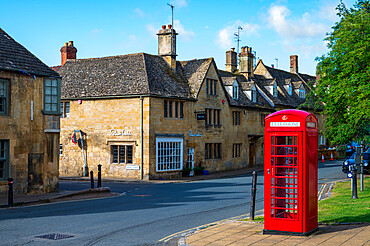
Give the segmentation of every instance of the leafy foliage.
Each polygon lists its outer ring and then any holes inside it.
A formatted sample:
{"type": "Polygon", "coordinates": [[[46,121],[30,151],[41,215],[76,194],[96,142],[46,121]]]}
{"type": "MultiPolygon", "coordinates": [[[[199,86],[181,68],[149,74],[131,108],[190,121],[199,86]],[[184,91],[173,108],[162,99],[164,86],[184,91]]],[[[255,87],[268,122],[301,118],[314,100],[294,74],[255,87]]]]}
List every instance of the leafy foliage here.
{"type": "Polygon", "coordinates": [[[369,0],[363,1],[359,0],[352,8],[347,9],[342,1],[337,7],[338,13],[340,20],[332,27],[333,31],[324,40],[328,42],[329,53],[317,58],[318,62],[317,71],[320,78],[312,91],[311,97],[314,95],[317,99],[316,108],[324,106],[324,112],[327,116],[325,125],[327,138],[333,143],[345,143],[351,140],[368,138],[370,126],[370,70],[369,66],[370,60],[370,5],[369,0]]]}

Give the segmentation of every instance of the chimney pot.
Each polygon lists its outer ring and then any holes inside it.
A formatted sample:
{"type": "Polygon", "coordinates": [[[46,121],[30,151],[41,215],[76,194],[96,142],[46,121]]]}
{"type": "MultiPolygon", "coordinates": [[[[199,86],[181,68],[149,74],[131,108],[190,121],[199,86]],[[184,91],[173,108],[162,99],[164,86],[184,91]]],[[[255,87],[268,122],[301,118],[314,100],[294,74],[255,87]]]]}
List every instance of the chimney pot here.
{"type": "Polygon", "coordinates": [[[69,46],[72,46],[73,48],[73,41],[69,41],[69,46]]]}
{"type": "Polygon", "coordinates": [[[235,49],[236,48],[231,48],[231,52],[232,50],[234,53],[235,49]]]}
{"type": "Polygon", "coordinates": [[[172,29],[172,25],[169,24],[168,27],[168,29],[172,29]]]}
{"type": "Polygon", "coordinates": [[[271,67],[274,68],[274,64],[271,64],[271,67]]]}
{"type": "Polygon", "coordinates": [[[166,29],[166,25],[162,25],[162,29],[165,30],[166,29]]]}
{"type": "Polygon", "coordinates": [[[73,45],[73,41],[69,41],[69,43],[65,43],[65,45],[60,49],[61,55],[61,65],[63,66],[67,60],[68,59],[76,59],[76,56],[77,50],[73,45]]]}
{"type": "Polygon", "coordinates": [[[67,41],[64,46],[68,46],[68,45],[67,41]]]}

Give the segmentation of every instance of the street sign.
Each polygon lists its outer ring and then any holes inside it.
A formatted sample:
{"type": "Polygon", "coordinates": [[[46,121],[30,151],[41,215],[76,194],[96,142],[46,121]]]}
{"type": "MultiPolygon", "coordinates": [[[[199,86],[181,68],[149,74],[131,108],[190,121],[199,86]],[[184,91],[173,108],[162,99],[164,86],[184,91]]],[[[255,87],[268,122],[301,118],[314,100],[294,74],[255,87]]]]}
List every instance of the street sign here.
{"type": "Polygon", "coordinates": [[[198,113],[197,116],[197,120],[205,120],[206,116],[206,114],[204,113],[198,113]]]}

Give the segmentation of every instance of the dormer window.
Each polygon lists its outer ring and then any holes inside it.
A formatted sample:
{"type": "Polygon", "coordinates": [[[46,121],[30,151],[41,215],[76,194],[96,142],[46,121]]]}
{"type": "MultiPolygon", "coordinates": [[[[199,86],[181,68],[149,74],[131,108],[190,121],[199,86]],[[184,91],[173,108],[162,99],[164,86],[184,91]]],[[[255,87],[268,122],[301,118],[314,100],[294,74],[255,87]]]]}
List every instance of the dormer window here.
{"type": "Polygon", "coordinates": [[[251,98],[252,102],[256,103],[257,101],[257,92],[255,88],[254,87],[251,91],[251,98]]]}
{"type": "Polygon", "coordinates": [[[306,97],[305,90],[302,84],[301,87],[299,89],[299,96],[301,99],[305,99],[306,97]]]}
{"type": "Polygon", "coordinates": [[[278,91],[276,83],[273,85],[273,95],[274,97],[278,97],[278,91]]]}
{"type": "Polygon", "coordinates": [[[233,99],[238,99],[239,97],[239,89],[237,83],[234,83],[232,87],[232,95],[233,99]]]}
{"type": "Polygon", "coordinates": [[[288,91],[288,92],[291,97],[292,93],[292,86],[293,85],[289,84],[288,91]]]}

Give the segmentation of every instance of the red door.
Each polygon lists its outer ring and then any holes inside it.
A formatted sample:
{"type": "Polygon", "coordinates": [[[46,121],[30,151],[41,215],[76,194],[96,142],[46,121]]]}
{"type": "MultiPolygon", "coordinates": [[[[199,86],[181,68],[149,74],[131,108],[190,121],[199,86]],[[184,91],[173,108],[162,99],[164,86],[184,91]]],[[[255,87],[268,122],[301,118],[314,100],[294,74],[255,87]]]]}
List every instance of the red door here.
{"type": "Polygon", "coordinates": [[[267,186],[265,190],[265,229],[270,230],[283,231],[302,232],[302,157],[302,133],[286,133],[271,133],[266,148],[272,150],[267,153],[266,163],[265,184],[267,186]]]}

